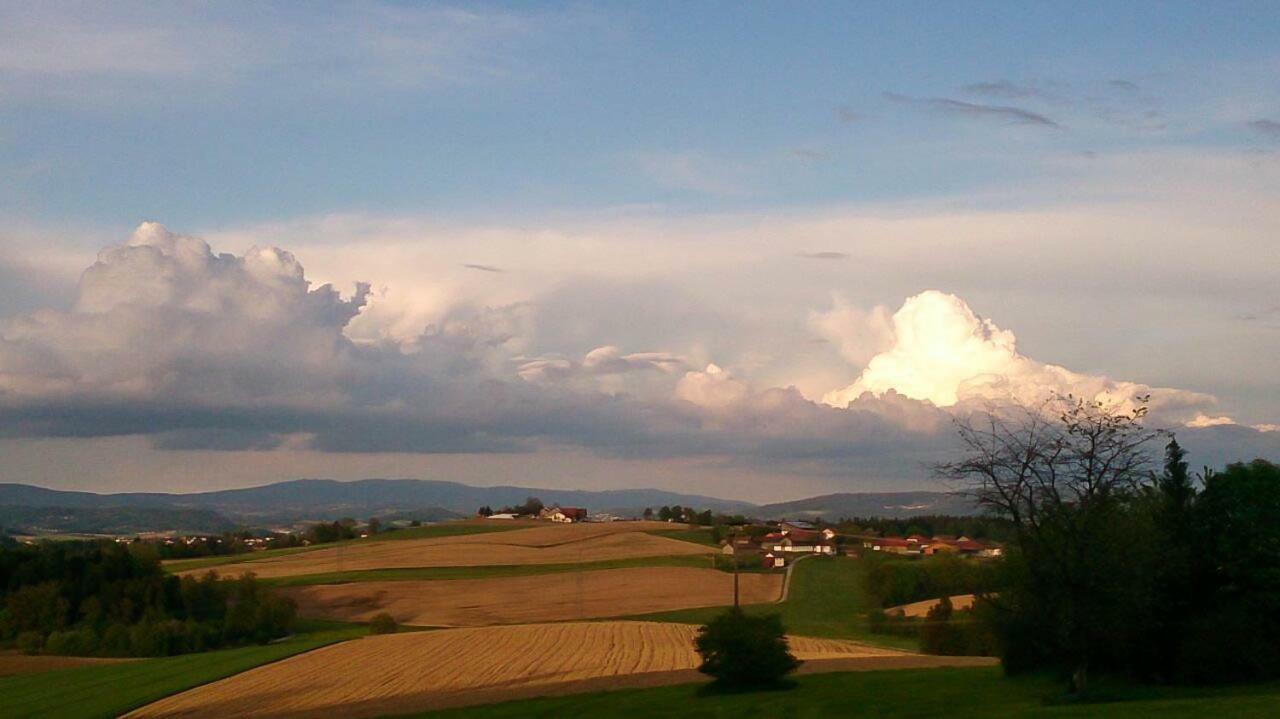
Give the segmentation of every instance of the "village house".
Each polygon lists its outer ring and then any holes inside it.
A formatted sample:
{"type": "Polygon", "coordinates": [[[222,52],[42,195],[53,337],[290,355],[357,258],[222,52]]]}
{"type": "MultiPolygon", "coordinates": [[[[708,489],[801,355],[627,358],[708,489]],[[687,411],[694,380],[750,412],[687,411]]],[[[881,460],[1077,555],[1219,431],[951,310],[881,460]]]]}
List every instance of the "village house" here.
{"type": "Polygon", "coordinates": [[[834,533],[827,529],[822,532],[790,529],[783,530],[765,535],[761,542],[762,550],[776,554],[806,553],[811,554],[834,555],[835,549],[834,533]]]}
{"type": "Polygon", "coordinates": [[[540,511],[538,518],[555,522],[565,523],[582,522],[587,520],[588,514],[586,508],[562,507],[554,505],[540,511]]]}
{"type": "Polygon", "coordinates": [[[863,540],[863,547],[875,551],[887,553],[906,555],[920,555],[923,550],[922,545],[918,542],[913,542],[907,539],[892,537],[885,537],[881,538],[867,538],[863,540]]]}
{"type": "Polygon", "coordinates": [[[890,537],[862,537],[862,548],[873,551],[910,556],[933,556],[939,554],[953,554],[986,558],[995,558],[1003,555],[1003,549],[999,544],[976,541],[966,537],[935,536],[931,538],[920,535],[912,535],[906,538],[890,537]]]}
{"type": "Polygon", "coordinates": [[[759,540],[754,539],[747,535],[735,535],[721,542],[721,553],[728,556],[742,556],[746,555],[751,556],[758,555],[761,551],[761,544],[759,540]]]}

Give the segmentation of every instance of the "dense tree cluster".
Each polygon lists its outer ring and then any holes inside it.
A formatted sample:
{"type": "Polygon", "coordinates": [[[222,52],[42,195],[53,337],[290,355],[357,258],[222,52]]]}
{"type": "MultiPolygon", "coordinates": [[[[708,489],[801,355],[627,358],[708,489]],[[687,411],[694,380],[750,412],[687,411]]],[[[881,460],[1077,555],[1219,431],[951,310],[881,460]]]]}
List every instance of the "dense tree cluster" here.
{"type": "Polygon", "coordinates": [[[311,525],[306,532],[305,537],[310,543],[317,544],[353,539],[359,535],[356,530],[357,524],[353,518],[345,518],[329,523],[322,522],[311,525]]]}
{"type": "Polygon", "coordinates": [[[862,560],[864,581],[868,595],[881,607],[895,606],[928,599],[961,594],[983,594],[995,590],[1002,578],[998,566],[992,563],[972,560],[951,554],[940,554],[920,559],[909,559],[869,552],[862,560]]]}
{"type": "Polygon", "coordinates": [[[709,509],[700,512],[694,508],[677,505],[663,506],[655,512],[651,509],[646,508],[644,517],[648,519],[655,518],[660,521],[668,521],[677,522],[700,526],[709,526],[720,523],[726,523],[723,521],[717,522],[717,516],[709,509]]]}
{"type": "Polygon", "coordinates": [[[1012,527],[1008,521],[999,517],[980,516],[966,517],[939,515],[924,515],[905,518],[843,518],[832,526],[838,533],[857,536],[902,537],[919,535],[931,538],[935,536],[966,537],[973,539],[987,539],[1001,542],[1013,539],[1012,527]]]}
{"type": "MultiPolygon", "coordinates": [[[[498,513],[511,514],[529,516],[536,516],[545,508],[545,504],[537,497],[531,496],[526,498],[524,502],[518,505],[503,507],[498,513]]],[[[484,516],[490,516],[495,513],[493,509],[487,505],[481,507],[478,513],[484,516]]]]}
{"type": "Polygon", "coordinates": [[[1010,522],[1014,535],[998,593],[986,602],[1007,671],[1055,669],[1069,677],[1072,690],[1085,691],[1091,672],[1120,673],[1152,680],[1211,682],[1280,677],[1280,467],[1265,461],[1229,465],[1223,472],[1204,471],[1198,483],[1190,475],[1177,441],[1168,441],[1163,472],[1152,472],[1151,451],[1168,435],[1145,427],[1145,407],[1127,410],[1066,397],[1022,413],[997,412],[959,425],[966,452],[962,459],[939,467],[946,477],[965,483],[984,506],[1010,522]]]}
{"type": "Polygon", "coordinates": [[[235,580],[219,580],[211,573],[202,578],[169,576],[162,571],[154,548],[143,545],[128,546],[110,542],[87,543],[51,542],[33,546],[0,549],[0,642],[10,643],[27,652],[108,656],[159,656],[199,651],[235,644],[265,642],[288,633],[296,613],[292,601],[278,596],[250,576],[235,580]]]}

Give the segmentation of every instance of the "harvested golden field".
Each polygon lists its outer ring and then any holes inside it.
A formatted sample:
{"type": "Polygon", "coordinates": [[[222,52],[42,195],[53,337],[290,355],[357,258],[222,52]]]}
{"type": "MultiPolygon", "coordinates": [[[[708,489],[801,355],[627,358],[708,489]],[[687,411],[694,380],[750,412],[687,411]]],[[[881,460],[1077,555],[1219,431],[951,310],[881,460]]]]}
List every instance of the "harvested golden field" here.
{"type": "MultiPolygon", "coordinates": [[[[389,612],[399,623],[426,626],[473,626],[571,620],[622,616],[733,603],[733,576],[727,572],[689,567],[643,567],[476,580],[382,581],[296,587],[280,590],[297,600],[301,616],[349,621],[366,621],[379,612],[389,612]]],[[[778,598],[782,584],[781,574],[740,574],[741,601],[748,604],[772,602],[778,598]]]]}
{"type": "MultiPolygon", "coordinates": [[[[906,617],[917,618],[922,618],[942,600],[938,599],[930,599],[887,608],[883,611],[887,614],[901,614],[906,617]]],[[[971,594],[950,596],[953,609],[957,611],[972,608],[976,596],[971,594]]]]}
{"type": "MultiPolygon", "coordinates": [[[[646,534],[645,530],[680,528],[684,526],[657,522],[616,522],[543,526],[515,531],[405,540],[373,540],[211,568],[222,576],[237,576],[250,571],[263,578],[391,568],[446,567],[573,563],[661,556],[709,554],[715,551],[712,547],[646,534]]],[[[202,574],[210,570],[205,568],[181,573],[202,574]]]]}
{"type": "Polygon", "coordinates": [[[0,655],[0,677],[21,674],[38,673],[97,664],[116,663],[135,660],[126,658],[98,658],[42,655],[28,655],[15,651],[2,651],[0,655]]]}
{"type": "MultiPolygon", "coordinates": [[[[494,702],[542,695],[698,681],[698,657],[692,647],[696,626],[645,622],[601,622],[530,625],[460,629],[369,637],[322,648],[181,693],[136,710],[127,717],[332,717],[359,718],[494,702]]],[[[844,641],[797,637],[790,640],[794,654],[809,661],[807,671],[821,670],[826,664],[841,670],[990,663],[989,658],[927,657],[844,641]]]]}

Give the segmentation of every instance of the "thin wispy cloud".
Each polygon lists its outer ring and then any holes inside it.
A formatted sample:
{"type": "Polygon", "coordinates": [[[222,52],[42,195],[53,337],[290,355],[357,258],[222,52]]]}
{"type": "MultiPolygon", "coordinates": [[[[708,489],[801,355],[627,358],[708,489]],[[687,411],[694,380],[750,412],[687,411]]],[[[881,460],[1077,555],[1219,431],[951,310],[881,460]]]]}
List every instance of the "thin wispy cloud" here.
{"type": "Polygon", "coordinates": [[[506,271],[501,268],[490,265],[467,263],[465,263],[461,266],[467,269],[491,273],[502,273],[506,271]]]}
{"type": "Polygon", "coordinates": [[[319,14],[261,13],[230,5],[213,14],[185,4],[143,5],[118,4],[77,6],[46,3],[0,7],[0,91],[21,97],[119,103],[166,88],[228,91],[245,89],[287,68],[293,91],[349,91],[353,88],[419,90],[484,82],[529,72],[528,49],[546,36],[561,32],[577,20],[567,14],[506,11],[381,3],[336,7],[319,14]]]}
{"type": "Polygon", "coordinates": [[[1005,80],[990,82],[980,82],[967,85],[962,88],[965,93],[978,96],[1011,99],[1020,99],[1042,95],[1041,90],[1028,86],[1018,85],[1005,80]]]}
{"type": "Polygon", "coordinates": [[[1280,122],[1265,118],[1259,118],[1248,123],[1248,127],[1256,133],[1271,140],[1280,140],[1280,122]]]}
{"type": "Polygon", "coordinates": [[[695,151],[679,152],[643,152],[634,154],[631,159],[635,168],[652,181],[669,188],[690,191],[711,196],[739,196],[747,193],[746,181],[752,174],[750,169],[739,162],[711,156],[695,151]]]}
{"type": "Polygon", "coordinates": [[[1131,81],[1122,79],[1113,79],[1108,82],[1108,84],[1111,88],[1117,90],[1130,94],[1136,94],[1140,92],[1140,86],[1131,81]]]}
{"type": "Polygon", "coordinates": [[[863,114],[855,111],[850,106],[840,106],[835,109],[834,113],[837,120],[844,124],[852,124],[860,121],[864,118],[863,114]]]}
{"type": "Polygon", "coordinates": [[[918,98],[894,93],[885,93],[886,99],[896,103],[918,107],[943,115],[981,119],[1000,120],[1010,124],[1019,124],[1061,129],[1062,125],[1045,115],[1022,108],[1011,106],[974,103],[949,98],[935,97],[918,98]]]}
{"type": "Polygon", "coordinates": [[[817,260],[841,260],[849,258],[849,254],[843,252],[833,251],[819,251],[815,252],[804,252],[796,253],[796,257],[817,260]]]}
{"type": "Polygon", "coordinates": [[[791,151],[791,154],[798,159],[810,163],[818,163],[829,158],[825,153],[819,151],[806,148],[796,148],[791,151]]]}

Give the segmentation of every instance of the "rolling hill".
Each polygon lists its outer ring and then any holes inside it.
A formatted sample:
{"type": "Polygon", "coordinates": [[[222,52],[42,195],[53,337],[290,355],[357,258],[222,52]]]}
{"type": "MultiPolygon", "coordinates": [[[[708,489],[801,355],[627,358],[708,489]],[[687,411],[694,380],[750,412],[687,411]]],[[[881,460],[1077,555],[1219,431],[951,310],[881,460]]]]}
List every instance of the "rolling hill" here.
{"type": "Polygon", "coordinates": [[[977,512],[969,501],[941,492],[840,493],[766,505],[651,489],[589,491],[513,486],[476,487],[454,482],[410,479],[371,479],[352,481],[301,479],[248,488],[197,493],[132,493],[102,494],[54,490],[25,484],[0,484],[0,526],[68,532],[122,532],[175,529],[190,531],[210,531],[235,525],[255,527],[352,517],[396,517],[434,521],[471,515],[482,504],[495,508],[522,503],[527,497],[535,496],[546,502],[626,515],[637,515],[646,507],[679,505],[769,519],[791,518],[892,517],[932,514],[969,515],[977,512]]]}

